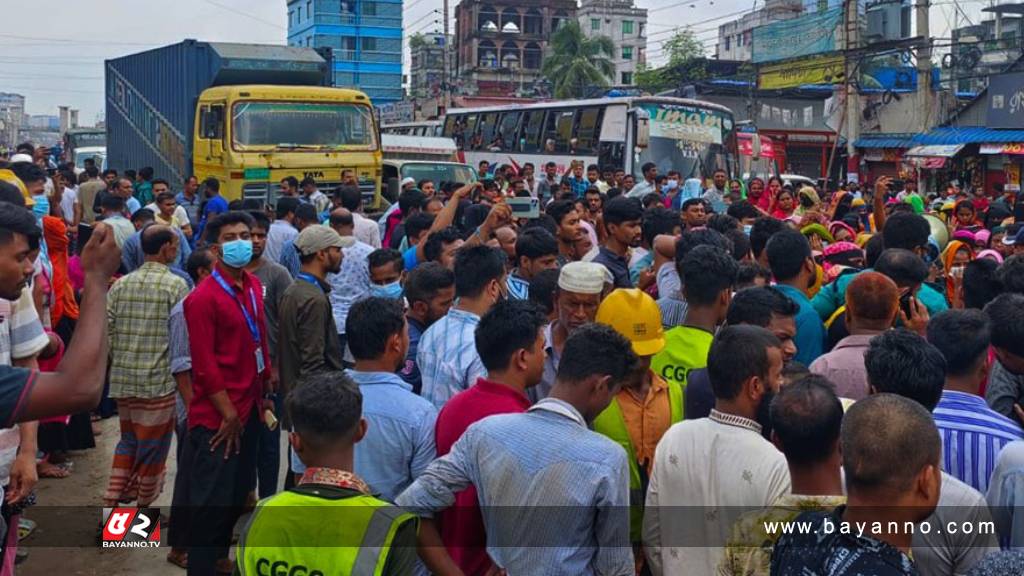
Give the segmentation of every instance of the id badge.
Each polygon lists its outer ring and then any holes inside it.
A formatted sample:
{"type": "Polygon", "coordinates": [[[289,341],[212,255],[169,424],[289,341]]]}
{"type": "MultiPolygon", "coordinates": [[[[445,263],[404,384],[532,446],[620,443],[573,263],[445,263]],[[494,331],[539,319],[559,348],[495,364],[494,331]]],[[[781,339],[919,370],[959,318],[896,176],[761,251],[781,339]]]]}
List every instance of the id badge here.
{"type": "Polygon", "coordinates": [[[257,347],[255,351],[256,365],[257,369],[257,373],[260,374],[265,370],[264,358],[262,354],[262,350],[261,347],[257,347]]]}

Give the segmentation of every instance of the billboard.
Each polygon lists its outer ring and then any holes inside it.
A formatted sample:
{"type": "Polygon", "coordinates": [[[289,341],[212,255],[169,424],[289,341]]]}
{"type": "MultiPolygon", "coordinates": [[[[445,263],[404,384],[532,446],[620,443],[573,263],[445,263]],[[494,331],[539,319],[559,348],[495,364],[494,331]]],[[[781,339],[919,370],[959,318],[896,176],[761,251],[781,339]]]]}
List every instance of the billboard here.
{"type": "Polygon", "coordinates": [[[811,58],[798,61],[762,66],[758,72],[758,89],[765,90],[771,90],[798,87],[803,85],[844,83],[845,73],[844,59],[842,55],[811,58]]]}
{"type": "Polygon", "coordinates": [[[986,122],[986,127],[997,128],[1024,129],[1024,72],[992,75],[989,80],[988,93],[988,106],[986,122]]]}
{"type": "Polygon", "coordinates": [[[754,28],[751,47],[753,64],[803,57],[837,50],[838,33],[842,22],[843,8],[833,8],[824,11],[786,20],[775,22],[754,28]]]}

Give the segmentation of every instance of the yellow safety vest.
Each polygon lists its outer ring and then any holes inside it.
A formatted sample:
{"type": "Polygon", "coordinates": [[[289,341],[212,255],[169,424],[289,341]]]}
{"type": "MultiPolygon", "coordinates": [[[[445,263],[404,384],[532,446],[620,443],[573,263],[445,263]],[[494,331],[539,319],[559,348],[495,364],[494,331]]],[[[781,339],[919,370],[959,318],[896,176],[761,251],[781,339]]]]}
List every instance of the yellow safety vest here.
{"type": "Polygon", "coordinates": [[[278,574],[365,576],[382,574],[395,534],[404,523],[417,521],[416,517],[399,508],[371,496],[363,495],[340,498],[327,498],[288,490],[270,497],[259,502],[246,529],[240,539],[236,555],[241,576],[274,576],[278,574]]]}
{"type": "MultiPolygon", "coordinates": [[[[645,500],[644,487],[641,480],[640,467],[624,418],[618,399],[614,398],[607,408],[594,419],[593,426],[594,431],[606,436],[623,447],[626,451],[630,468],[630,534],[632,542],[641,542],[641,537],[643,508],[645,500]]],[[[683,399],[682,388],[678,383],[666,381],[670,408],[670,425],[679,422],[683,419],[683,399]]]]}

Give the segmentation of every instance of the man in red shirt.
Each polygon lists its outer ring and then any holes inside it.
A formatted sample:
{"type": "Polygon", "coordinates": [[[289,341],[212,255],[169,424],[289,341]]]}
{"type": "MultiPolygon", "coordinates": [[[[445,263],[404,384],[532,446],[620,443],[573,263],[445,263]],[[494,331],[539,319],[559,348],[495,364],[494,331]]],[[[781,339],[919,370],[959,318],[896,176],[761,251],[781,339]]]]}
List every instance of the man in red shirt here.
{"type": "Polygon", "coordinates": [[[190,467],[188,500],[192,515],[188,575],[214,576],[219,561],[230,573],[230,563],[226,561],[234,524],[240,515],[255,479],[257,438],[263,411],[273,408],[270,363],[261,284],[255,276],[243,269],[252,258],[251,216],[242,212],[225,212],[212,220],[205,226],[204,237],[219,260],[210,276],[200,283],[184,302],[184,312],[188,329],[192,360],[193,397],[188,408],[188,440],[183,455],[190,467]]]}
{"type": "MultiPolygon", "coordinates": [[[[543,374],[545,354],[544,327],[547,321],[545,315],[534,303],[524,300],[507,300],[497,304],[482,317],[475,331],[475,343],[482,362],[488,373],[488,379],[479,378],[475,385],[451,398],[439,413],[436,424],[437,457],[444,456],[471,424],[492,415],[525,412],[531,403],[526,394],[526,389],[539,383],[543,374]]],[[[421,527],[421,553],[428,568],[437,573],[444,573],[453,562],[467,575],[485,574],[493,564],[486,551],[486,535],[475,488],[471,487],[456,496],[455,504],[438,517],[442,549],[438,544],[436,527],[427,520],[421,527]]]]}

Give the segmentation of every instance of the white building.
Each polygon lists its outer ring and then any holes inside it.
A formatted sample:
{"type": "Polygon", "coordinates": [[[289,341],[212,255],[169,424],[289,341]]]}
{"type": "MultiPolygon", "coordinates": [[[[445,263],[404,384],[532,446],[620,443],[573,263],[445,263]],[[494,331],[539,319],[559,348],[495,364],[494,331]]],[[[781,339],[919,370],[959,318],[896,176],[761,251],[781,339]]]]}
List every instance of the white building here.
{"type": "Polygon", "coordinates": [[[25,97],[19,94],[0,92],[0,147],[6,146],[12,148],[18,144],[19,132],[24,126],[25,122],[24,118],[25,114],[25,97]]]}
{"type": "Polygon", "coordinates": [[[752,31],[756,27],[776,21],[790,19],[800,16],[805,9],[801,0],[767,0],[764,7],[752,12],[746,13],[738,19],[720,25],[718,31],[718,40],[716,46],[716,58],[722,60],[750,61],[752,57],[751,49],[752,31]]]}
{"type": "Polygon", "coordinates": [[[610,37],[616,47],[612,60],[616,68],[615,77],[610,80],[612,85],[633,85],[635,72],[646,57],[647,17],[647,10],[635,6],[633,0],[583,0],[577,12],[577,17],[583,32],[590,37],[605,36],[610,37]]]}

